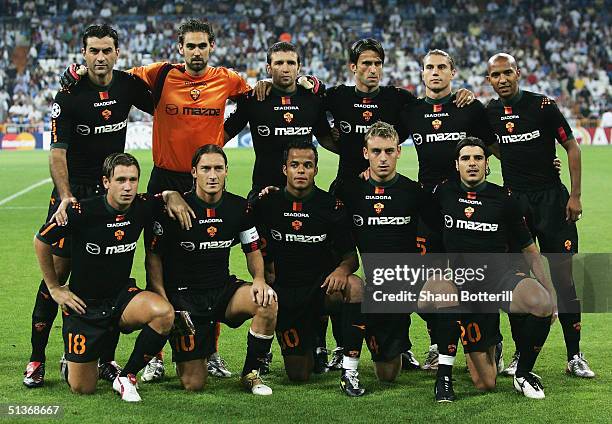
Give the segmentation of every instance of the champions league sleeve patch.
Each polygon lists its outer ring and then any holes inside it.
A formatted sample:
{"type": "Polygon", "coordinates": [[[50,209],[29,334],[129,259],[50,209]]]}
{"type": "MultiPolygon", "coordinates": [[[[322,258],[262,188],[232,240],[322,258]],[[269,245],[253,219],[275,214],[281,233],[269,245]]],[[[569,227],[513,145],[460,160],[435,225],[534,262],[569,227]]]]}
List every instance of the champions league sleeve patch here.
{"type": "Polygon", "coordinates": [[[253,242],[259,239],[259,237],[257,231],[255,227],[250,228],[250,229],[240,232],[240,240],[242,244],[248,244],[253,242]]]}
{"type": "Polygon", "coordinates": [[[51,110],[50,116],[54,119],[60,116],[61,112],[61,108],[59,104],[57,103],[53,103],[51,110]]]}

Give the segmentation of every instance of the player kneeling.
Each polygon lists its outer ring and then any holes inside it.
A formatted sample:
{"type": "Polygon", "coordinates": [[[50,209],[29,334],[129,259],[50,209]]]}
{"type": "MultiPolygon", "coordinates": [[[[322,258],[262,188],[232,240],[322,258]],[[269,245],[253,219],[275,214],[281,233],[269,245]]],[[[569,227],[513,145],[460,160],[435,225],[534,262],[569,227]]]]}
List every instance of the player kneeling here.
{"type": "MultiPolygon", "coordinates": [[[[447,295],[443,301],[419,301],[419,308],[427,312],[438,312],[435,329],[440,355],[434,396],[438,402],[448,402],[455,399],[452,383],[452,370],[460,331],[474,385],[480,390],[492,390],[496,387],[497,363],[495,356],[495,345],[501,341],[498,307],[512,314],[522,314],[522,325],[518,335],[521,339],[520,357],[514,381],[514,388],[529,398],[542,399],[544,394],[540,378],[531,371],[550,330],[552,316],[556,309],[551,281],[545,273],[539,252],[519,211],[516,201],[506,189],[486,181],[488,163],[484,144],[478,139],[469,137],[458,143],[456,151],[456,165],[461,181],[448,181],[437,185],[432,200],[445,219],[438,219],[438,228],[442,221],[444,246],[448,253],[474,253],[462,257],[462,265],[475,269],[487,261],[480,260],[484,252],[493,254],[493,265],[489,261],[486,276],[478,286],[473,283],[465,283],[460,290],[453,280],[445,279],[429,280],[422,289],[420,300],[424,293],[447,295]],[[459,292],[464,290],[494,293],[512,293],[506,300],[486,306],[486,314],[476,313],[460,314],[461,306],[457,300],[459,292]],[[522,247],[522,252],[537,280],[514,270],[506,254],[509,240],[513,240],[522,247]],[[477,226],[472,224],[488,225],[489,231],[476,231],[477,226]]],[[[476,306],[482,308],[484,303],[476,306]]]]}
{"type": "MultiPolygon", "coordinates": [[[[266,261],[279,299],[279,309],[276,333],[281,349],[288,378],[292,381],[305,381],[309,379],[314,367],[313,350],[321,316],[332,307],[344,308],[361,302],[362,288],[358,279],[350,276],[358,267],[355,246],[350,233],[350,225],[343,204],[331,195],[315,186],[314,179],[317,172],[318,157],[316,147],[308,140],[290,142],[284,153],[283,170],[287,178],[286,186],[281,190],[270,193],[255,203],[254,209],[257,222],[268,241],[266,261]]],[[[351,386],[355,388],[356,397],[364,393],[358,382],[358,375],[356,369],[350,373],[351,386]]],[[[348,322],[342,326],[347,337],[347,327],[353,324],[348,322]]]]}
{"type": "MultiPolygon", "coordinates": [[[[72,204],[67,210],[68,224],[60,227],[53,221],[44,225],[36,235],[35,249],[45,282],[53,299],[61,306],[63,313],[63,335],[67,365],[64,375],[73,393],[90,394],[95,391],[98,377],[98,360],[105,344],[117,327],[125,334],[142,328],[128,362],[113,383],[113,389],[121,395],[122,399],[131,402],[140,401],[135,376],[165,344],[173,324],[174,314],[172,307],[165,299],[154,293],[140,290],[130,276],[137,241],[143,229],[150,224],[153,211],[162,206],[158,197],[152,198],[137,194],[140,169],[135,157],[125,153],[115,153],[106,158],[103,168],[103,183],[108,193],[72,204]],[[51,245],[70,233],[73,241],[72,248],[73,266],[69,285],[60,285],[53,264],[51,245]]],[[[178,196],[177,192],[163,192],[164,200],[178,196]]]]}
{"type": "Polygon", "coordinates": [[[191,391],[201,390],[205,386],[207,377],[207,358],[216,351],[215,340],[216,322],[223,322],[233,328],[240,327],[245,320],[253,318],[247,338],[247,350],[241,380],[246,389],[257,395],[270,395],[273,391],[264,384],[259,375],[260,366],[270,350],[275,328],[277,310],[276,293],[265,283],[263,258],[260,249],[260,241],[246,199],[223,190],[227,174],[227,157],[220,147],[211,144],[199,147],[192,159],[192,174],[196,187],[184,195],[185,200],[195,213],[192,229],[187,230],[161,213],[156,219],[147,238],[147,269],[152,289],[169,301],[177,311],[188,311],[195,326],[195,333],[173,334],[170,339],[179,377],[184,388],[191,391]],[[251,285],[229,274],[230,250],[235,240],[241,242],[253,280],[251,285]]]}

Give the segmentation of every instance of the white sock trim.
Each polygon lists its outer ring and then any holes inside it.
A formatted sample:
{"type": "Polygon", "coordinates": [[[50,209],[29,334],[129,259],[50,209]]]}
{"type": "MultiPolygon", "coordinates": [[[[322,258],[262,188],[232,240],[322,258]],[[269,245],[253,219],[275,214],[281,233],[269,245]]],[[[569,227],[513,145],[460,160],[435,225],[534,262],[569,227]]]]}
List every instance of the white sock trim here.
{"type": "Polygon", "coordinates": [[[249,327],[249,334],[250,334],[256,338],[268,340],[273,339],[274,335],[266,335],[254,332],[251,327],[250,329],[249,327]]]}
{"type": "Polygon", "coordinates": [[[359,361],[359,357],[350,357],[345,355],[343,356],[342,367],[343,369],[352,370],[356,371],[358,369],[359,361]]]}
{"type": "Polygon", "coordinates": [[[439,364],[453,366],[455,361],[456,356],[452,356],[441,354],[439,356],[439,361],[438,359],[439,364]]]}

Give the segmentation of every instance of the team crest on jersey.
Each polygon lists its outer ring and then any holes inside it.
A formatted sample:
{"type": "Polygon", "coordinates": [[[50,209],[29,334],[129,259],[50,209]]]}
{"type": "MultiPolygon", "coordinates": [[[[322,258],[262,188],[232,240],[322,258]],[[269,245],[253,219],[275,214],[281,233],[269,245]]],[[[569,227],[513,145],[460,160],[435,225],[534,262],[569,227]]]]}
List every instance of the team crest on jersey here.
{"type": "Polygon", "coordinates": [[[474,212],[474,208],[470,207],[466,207],[464,210],[465,215],[468,219],[471,218],[474,212]]]}
{"type": "Polygon", "coordinates": [[[217,233],[217,228],[213,226],[211,226],[207,228],[207,232],[210,238],[215,237],[215,236],[217,233]]]}
{"type": "Polygon", "coordinates": [[[191,97],[194,101],[198,99],[200,95],[200,90],[196,88],[194,88],[190,91],[190,95],[191,97]]]}
{"type": "Polygon", "coordinates": [[[298,220],[293,220],[291,224],[292,228],[296,231],[299,231],[302,227],[302,222],[298,220]]]}
{"type": "Polygon", "coordinates": [[[125,232],[121,230],[116,230],[114,234],[114,235],[118,241],[121,241],[125,235],[125,232]]]}
{"type": "Polygon", "coordinates": [[[434,119],[436,120],[432,121],[432,127],[436,130],[437,130],[441,127],[442,123],[439,119],[434,119]]]}
{"type": "Polygon", "coordinates": [[[507,122],[505,126],[507,131],[510,133],[512,133],[514,130],[514,123],[512,122],[507,122]]]}
{"type": "Polygon", "coordinates": [[[293,119],[293,114],[289,112],[286,112],[283,116],[285,121],[288,123],[291,123],[293,119]]]}
{"type": "Polygon", "coordinates": [[[564,246],[567,251],[570,251],[572,246],[572,244],[571,239],[570,241],[569,239],[565,241],[564,246]]]}
{"type": "Polygon", "coordinates": [[[367,110],[362,113],[362,115],[363,117],[366,122],[369,122],[373,115],[373,113],[367,110]]]}
{"type": "Polygon", "coordinates": [[[111,110],[105,109],[101,112],[102,117],[106,120],[109,120],[112,114],[111,110]]]}
{"type": "Polygon", "coordinates": [[[379,202],[373,205],[376,214],[381,214],[384,208],[385,207],[383,203],[379,202]]]}

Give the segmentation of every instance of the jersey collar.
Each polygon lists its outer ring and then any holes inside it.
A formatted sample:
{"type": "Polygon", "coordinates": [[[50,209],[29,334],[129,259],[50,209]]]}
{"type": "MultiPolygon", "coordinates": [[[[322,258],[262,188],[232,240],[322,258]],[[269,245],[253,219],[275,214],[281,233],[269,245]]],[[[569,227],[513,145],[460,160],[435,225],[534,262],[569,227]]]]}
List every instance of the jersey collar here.
{"type": "Polygon", "coordinates": [[[474,187],[469,187],[466,185],[461,181],[459,181],[461,187],[464,191],[469,192],[475,192],[477,193],[483,191],[487,186],[487,181],[485,180],[480,184],[474,187]]]}
{"type": "Polygon", "coordinates": [[[380,92],[380,87],[378,87],[375,91],[367,93],[359,90],[355,87],[355,94],[360,98],[373,98],[377,96],[380,92]]]}
{"type": "Polygon", "coordinates": [[[115,215],[127,215],[131,209],[132,205],[128,208],[126,210],[120,211],[114,208],[108,203],[107,196],[105,193],[103,196],[103,200],[105,208],[110,214],[115,215]]]}
{"type": "Polygon", "coordinates": [[[220,200],[214,203],[208,203],[201,199],[195,192],[196,191],[191,191],[190,194],[198,205],[202,206],[203,208],[210,209],[214,209],[220,206],[223,201],[224,197],[224,191],[221,196],[220,200]]]}
{"type": "Polygon", "coordinates": [[[400,174],[396,172],[396,174],[391,180],[384,182],[379,182],[370,177],[368,181],[372,186],[377,187],[386,188],[390,187],[396,183],[399,178],[400,174]]]}
{"type": "Polygon", "coordinates": [[[297,93],[297,89],[291,92],[286,92],[272,86],[271,90],[271,94],[280,97],[290,97],[296,94],[297,93]]]}
{"type": "Polygon", "coordinates": [[[112,76],[111,80],[109,84],[104,86],[98,85],[94,83],[88,78],[87,79],[89,85],[97,91],[109,91],[113,84],[115,80],[115,72],[114,70],[110,72],[112,72],[112,76]]]}
{"type": "Polygon", "coordinates": [[[314,187],[313,185],[313,190],[306,196],[302,198],[297,198],[289,193],[286,189],[286,186],[283,190],[284,197],[288,200],[294,202],[300,202],[304,203],[308,201],[313,198],[317,189],[316,184],[314,187]]]}
{"type": "Polygon", "coordinates": [[[453,95],[453,93],[450,93],[450,94],[442,98],[438,99],[434,99],[426,96],[425,98],[425,102],[429,104],[435,105],[438,104],[445,104],[449,102],[453,95]]]}
{"type": "Polygon", "coordinates": [[[506,99],[501,99],[502,102],[504,106],[513,106],[515,105],[522,99],[523,95],[523,91],[519,89],[517,93],[512,97],[510,99],[504,100],[506,99]]]}

